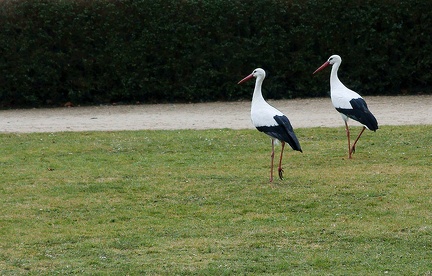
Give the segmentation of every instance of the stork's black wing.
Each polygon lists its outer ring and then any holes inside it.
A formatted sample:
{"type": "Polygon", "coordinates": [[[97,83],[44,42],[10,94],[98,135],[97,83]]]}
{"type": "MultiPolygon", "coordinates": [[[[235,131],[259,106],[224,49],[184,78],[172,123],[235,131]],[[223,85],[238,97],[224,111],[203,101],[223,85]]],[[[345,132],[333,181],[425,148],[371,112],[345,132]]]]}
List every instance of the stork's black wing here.
{"type": "Polygon", "coordinates": [[[352,99],[350,102],[352,109],[336,108],[337,111],[345,115],[350,118],[359,122],[364,125],[369,129],[375,131],[378,129],[378,123],[376,119],[372,113],[369,110],[365,101],[361,98],[356,98],[358,99],[352,99]]]}
{"type": "Polygon", "coordinates": [[[277,115],[273,117],[278,125],[272,126],[265,126],[257,127],[258,130],[267,134],[270,136],[282,141],[286,142],[290,145],[293,150],[302,151],[300,144],[295,134],[292,126],[289,120],[286,116],[279,116],[277,115]]]}

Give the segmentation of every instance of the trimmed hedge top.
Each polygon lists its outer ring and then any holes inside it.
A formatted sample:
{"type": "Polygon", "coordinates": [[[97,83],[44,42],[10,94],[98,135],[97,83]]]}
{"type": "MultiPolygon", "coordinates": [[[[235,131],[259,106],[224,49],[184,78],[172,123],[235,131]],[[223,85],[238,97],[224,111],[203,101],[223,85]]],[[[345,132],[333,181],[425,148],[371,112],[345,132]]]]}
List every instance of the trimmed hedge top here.
{"type": "Polygon", "coordinates": [[[402,1],[341,0],[325,1],[261,0],[250,1],[228,0],[109,0],[85,1],[81,0],[5,0],[0,2],[0,107],[59,105],[70,100],[76,104],[92,104],[112,102],[189,102],[250,99],[252,91],[250,87],[235,85],[239,80],[257,67],[263,67],[269,75],[263,86],[268,98],[285,98],[326,96],[329,90],[328,73],[312,76],[312,72],[332,54],[339,54],[344,59],[338,75],[346,85],[364,95],[381,95],[426,92],[430,91],[432,82],[432,14],[429,1],[406,0],[402,1]]]}

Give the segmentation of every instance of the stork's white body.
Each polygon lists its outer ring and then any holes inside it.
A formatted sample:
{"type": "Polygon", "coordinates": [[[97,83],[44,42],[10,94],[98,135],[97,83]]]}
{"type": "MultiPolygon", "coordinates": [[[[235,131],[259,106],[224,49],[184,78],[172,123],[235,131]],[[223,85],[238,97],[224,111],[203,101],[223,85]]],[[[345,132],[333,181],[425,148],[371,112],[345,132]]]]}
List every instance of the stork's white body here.
{"type": "Polygon", "coordinates": [[[353,108],[350,102],[353,99],[363,98],[359,94],[348,88],[339,80],[337,73],[339,66],[333,66],[331,71],[330,80],[330,89],[331,99],[332,103],[335,108],[352,109],[353,108]]]}
{"type": "MultiPolygon", "coordinates": [[[[332,68],[330,78],[330,89],[331,99],[333,106],[337,109],[353,109],[353,108],[350,102],[353,99],[363,99],[359,94],[348,88],[339,80],[337,72],[339,67],[334,65],[332,68]]],[[[342,118],[346,123],[349,119],[349,117],[343,113],[339,112],[342,118]]]]}
{"type": "Polygon", "coordinates": [[[278,124],[274,118],[274,116],[283,116],[284,114],[266,102],[262,95],[261,89],[264,78],[261,74],[256,78],[256,82],[251,105],[251,117],[252,123],[255,127],[268,126],[277,126],[278,124]]]}

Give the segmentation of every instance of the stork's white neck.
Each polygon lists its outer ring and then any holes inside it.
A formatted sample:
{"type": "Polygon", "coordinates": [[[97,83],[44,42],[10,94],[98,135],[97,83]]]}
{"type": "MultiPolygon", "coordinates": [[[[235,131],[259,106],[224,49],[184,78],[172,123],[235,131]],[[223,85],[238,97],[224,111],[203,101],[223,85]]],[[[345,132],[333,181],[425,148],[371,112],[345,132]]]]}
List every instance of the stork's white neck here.
{"type": "Polygon", "coordinates": [[[339,81],[338,75],[338,71],[340,64],[341,63],[336,63],[334,64],[333,64],[330,76],[330,90],[333,91],[338,88],[340,87],[344,87],[344,86],[340,80],[339,81]]]}
{"type": "Polygon", "coordinates": [[[252,101],[252,105],[253,105],[260,102],[265,102],[265,101],[262,95],[262,91],[261,89],[264,78],[259,76],[260,77],[257,77],[254,90],[252,101]]]}
{"type": "Polygon", "coordinates": [[[337,72],[339,68],[340,63],[336,63],[334,64],[333,64],[331,73],[330,74],[330,88],[334,85],[339,85],[337,84],[341,83],[337,74],[337,72]]]}

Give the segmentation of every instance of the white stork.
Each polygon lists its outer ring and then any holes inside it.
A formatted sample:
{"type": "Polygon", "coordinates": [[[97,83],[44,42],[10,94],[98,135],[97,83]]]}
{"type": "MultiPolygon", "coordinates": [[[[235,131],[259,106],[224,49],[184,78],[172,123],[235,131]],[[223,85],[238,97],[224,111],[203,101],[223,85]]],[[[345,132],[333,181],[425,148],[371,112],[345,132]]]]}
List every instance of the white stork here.
{"type": "Polygon", "coordinates": [[[338,55],[332,55],[328,60],[317,69],[315,70],[314,74],[320,71],[331,64],[332,68],[330,76],[330,90],[332,103],[335,108],[341,115],[345,123],[346,132],[348,140],[348,156],[350,160],[354,152],[356,144],[366,128],[375,132],[378,128],[378,123],[374,115],[370,112],[364,99],[357,93],[348,88],[339,80],[337,72],[342,61],[341,57],[338,55]],[[350,131],[347,121],[350,118],[359,122],[364,126],[352,146],[350,144],[350,131]]]}
{"type": "Polygon", "coordinates": [[[302,151],[301,147],[288,118],[281,112],[266,102],[263,97],[261,89],[263,81],[266,75],[264,70],[260,68],[256,68],[252,73],[241,80],[238,84],[242,83],[254,77],[256,78],[255,88],[254,90],[251,107],[251,119],[253,124],[259,131],[263,132],[271,137],[272,148],[271,157],[271,163],[270,182],[274,181],[273,180],[274,146],[275,140],[280,140],[282,147],[279,161],[278,172],[279,178],[283,179],[282,159],[285,143],[289,144],[293,150],[302,151]]]}

